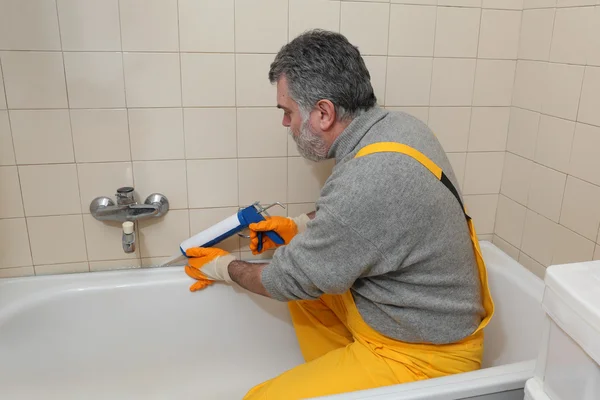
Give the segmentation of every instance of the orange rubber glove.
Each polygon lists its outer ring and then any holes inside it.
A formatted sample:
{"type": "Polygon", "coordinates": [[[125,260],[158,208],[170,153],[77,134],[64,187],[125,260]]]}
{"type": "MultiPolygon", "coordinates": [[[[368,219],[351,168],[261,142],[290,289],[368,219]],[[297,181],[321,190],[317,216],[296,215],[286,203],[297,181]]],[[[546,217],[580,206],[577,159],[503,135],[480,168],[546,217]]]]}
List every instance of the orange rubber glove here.
{"type": "Polygon", "coordinates": [[[197,280],[190,288],[192,292],[203,289],[217,281],[224,281],[228,283],[232,282],[228,272],[228,265],[237,258],[223,250],[218,248],[204,248],[198,247],[196,248],[191,248],[186,251],[186,255],[188,258],[188,265],[184,268],[187,275],[197,280]]]}
{"type": "Polygon", "coordinates": [[[310,219],[305,213],[295,218],[281,217],[279,216],[267,217],[266,220],[258,223],[249,224],[250,234],[250,248],[253,254],[259,254],[267,250],[280,246],[275,243],[266,235],[262,234],[262,251],[258,252],[258,245],[259,241],[257,232],[275,231],[284,241],[286,246],[291,241],[296,234],[305,232],[307,223],[310,219]]]}

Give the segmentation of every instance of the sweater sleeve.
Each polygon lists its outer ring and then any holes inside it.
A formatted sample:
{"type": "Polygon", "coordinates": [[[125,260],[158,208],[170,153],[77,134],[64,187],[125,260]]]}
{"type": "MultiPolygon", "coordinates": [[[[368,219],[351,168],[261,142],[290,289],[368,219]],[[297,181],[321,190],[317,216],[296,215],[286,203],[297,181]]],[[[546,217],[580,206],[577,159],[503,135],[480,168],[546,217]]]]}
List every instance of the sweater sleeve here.
{"type": "Polygon", "coordinates": [[[369,271],[380,259],[380,254],[375,246],[350,227],[346,225],[330,211],[322,206],[317,213],[315,219],[309,222],[307,231],[298,235],[286,246],[282,246],[276,251],[272,261],[262,272],[262,281],[269,294],[276,299],[282,301],[305,299],[315,299],[324,294],[340,294],[349,290],[357,279],[362,276],[368,275],[369,271]]]}

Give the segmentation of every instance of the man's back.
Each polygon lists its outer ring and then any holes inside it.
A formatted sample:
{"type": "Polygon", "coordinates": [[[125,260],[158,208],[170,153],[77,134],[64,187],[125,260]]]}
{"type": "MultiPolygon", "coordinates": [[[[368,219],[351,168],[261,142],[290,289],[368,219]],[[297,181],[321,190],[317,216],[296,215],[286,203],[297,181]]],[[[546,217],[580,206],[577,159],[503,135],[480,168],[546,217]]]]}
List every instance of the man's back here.
{"type": "Polygon", "coordinates": [[[405,144],[423,153],[444,170],[457,188],[457,183],[448,160],[440,144],[425,124],[404,113],[390,113],[376,107],[355,119],[333,145],[329,153],[336,158],[337,164],[323,189],[317,205],[317,217],[309,223],[308,230],[275,254],[274,264],[297,266],[288,271],[302,287],[286,288],[283,282],[266,282],[271,293],[281,291],[299,298],[315,298],[321,293],[341,293],[351,287],[357,307],[365,322],[384,335],[407,342],[452,343],[470,335],[479,325],[483,312],[478,274],[465,217],[456,198],[431,172],[411,157],[397,153],[380,153],[358,158],[353,158],[361,148],[376,142],[396,142],[405,144]]]}

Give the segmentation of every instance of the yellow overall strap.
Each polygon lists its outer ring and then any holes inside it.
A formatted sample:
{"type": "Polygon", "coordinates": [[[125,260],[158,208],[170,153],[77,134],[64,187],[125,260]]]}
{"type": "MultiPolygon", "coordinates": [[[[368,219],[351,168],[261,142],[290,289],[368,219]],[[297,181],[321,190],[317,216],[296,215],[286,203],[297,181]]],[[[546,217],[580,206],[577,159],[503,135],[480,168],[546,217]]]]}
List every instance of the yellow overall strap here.
{"type": "Polygon", "coordinates": [[[448,177],[444,173],[441,168],[426,156],[424,154],[413,148],[404,144],[393,142],[381,142],[365,146],[356,154],[355,158],[361,157],[376,153],[387,152],[394,152],[404,154],[416,160],[424,166],[446,186],[458,201],[465,214],[466,218],[471,219],[468,215],[458,192],[448,177]]]}
{"type": "Polygon", "coordinates": [[[459,203],[464,213],[466,218],[479,272],[480,281],[482,289],[482,297],[483,305],[486,315],[475,332],[474,334],[483,329],[489,322],[493,316],[495,307],[490,293],[485,265],[474,226],[473,222],[468,215],[458,192],[448,177],[443,173],[442,169],[426,156],[417,150],[404,144],[393,142],[381,142],[365,146],[356,154],[355,158],[366,156],[371,154],[387,152],[393,152],[406,155],[416,160],[425,167],[439,180],[446,186],[455,197],[459,203]]]}

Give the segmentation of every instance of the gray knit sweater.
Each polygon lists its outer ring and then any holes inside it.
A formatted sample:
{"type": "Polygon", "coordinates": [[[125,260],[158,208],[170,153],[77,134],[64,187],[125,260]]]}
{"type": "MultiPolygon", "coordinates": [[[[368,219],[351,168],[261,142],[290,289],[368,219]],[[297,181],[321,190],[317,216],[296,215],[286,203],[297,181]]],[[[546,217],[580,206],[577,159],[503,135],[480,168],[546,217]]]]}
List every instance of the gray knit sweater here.
{"type": "Polygon", "coordinates": [[[384,335],[404,342],[441,344],[456,342],[473,333],[484,315],[477,269],[465,217],[456,198],[430,171],[408,156],[395,153],[381,153],[353,159],[357,152],[366,145],[377,142],[400,142],[419,150],[442,168],[457,188],[457,182],[449,162],[439,142],[424,123],[405,113],[392,113],[377,107],[354,119],[333,145],[328,156],[336,159],[336,165],[322,190],[316,206],[316,218],[308,223],[307,230],[276,251],[272,261],[263,271],[262,280],[267,290],[273,298],[283,301],[318,298],[323,294],[341,294],[350,289],[362,318],[374,329],[384,335]]]}

